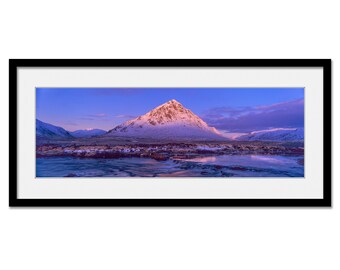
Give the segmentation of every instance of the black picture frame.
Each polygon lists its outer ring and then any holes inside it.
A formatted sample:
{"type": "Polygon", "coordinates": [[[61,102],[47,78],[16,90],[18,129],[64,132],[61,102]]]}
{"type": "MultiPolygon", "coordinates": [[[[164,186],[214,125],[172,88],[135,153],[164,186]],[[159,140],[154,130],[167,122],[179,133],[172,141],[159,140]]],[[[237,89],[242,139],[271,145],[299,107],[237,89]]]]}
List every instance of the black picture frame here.
{"type": "Polygon", "coordinates": [[[331,59],[9,59],[9,66],[9,175],[9,206],[12,207],[331,207],[331,202],[331,91],[331,59]],[[17,125],[17,111],[18,107],[17,102],[17,69],[20,67],[127,67],[234,67],[242,68],[247,67],[263,67],[267,68],[282,67],[292,68],[303,67],[319,67],[323,68],[323,94],[324,98],[323,109],[323,146],[324,150],[323,171],[323,199],[22,199],[18,198],[17,189],[18,166],[17,161],[17,152],[18,148],[17,139],[18,132],[17,125]]]}

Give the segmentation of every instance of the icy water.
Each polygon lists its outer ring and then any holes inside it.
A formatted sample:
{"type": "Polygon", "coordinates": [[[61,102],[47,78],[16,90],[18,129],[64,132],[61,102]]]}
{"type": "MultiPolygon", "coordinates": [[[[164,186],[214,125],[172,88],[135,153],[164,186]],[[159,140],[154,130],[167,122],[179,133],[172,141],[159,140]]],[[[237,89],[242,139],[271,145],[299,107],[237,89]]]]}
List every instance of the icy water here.
{"type": "Polygon", "coordinates": [[[259,155],[222,155],[216,156],[199,157],[185,160],[181,159],[176,160],[158,161],[147,158],[96,159],[90,159],[70,157],[36,158],[36,176],[39,177],[304,177],[303,157],[289,156],[259,155]]]}

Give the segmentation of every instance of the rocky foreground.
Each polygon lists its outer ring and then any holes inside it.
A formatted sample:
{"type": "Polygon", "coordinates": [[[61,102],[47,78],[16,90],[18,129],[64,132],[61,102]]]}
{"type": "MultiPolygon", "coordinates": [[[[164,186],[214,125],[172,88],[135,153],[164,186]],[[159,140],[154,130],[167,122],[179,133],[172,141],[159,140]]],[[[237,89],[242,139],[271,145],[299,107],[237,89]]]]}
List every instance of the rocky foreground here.
{"type": "Polygon", "coordinates": [[[304,152],[303,145],[292,143],[272,143],[254,142],[240,143],[231,142],[229,143],[173,143],[162,144],[110,145],[84,145],[74,144],[62,145],[50,144],[38,145],[36,149],[36,155],[38,158],[43,157],[67,157],[90,158],[105,158],[109,159],[134,157],[143,158],[151,158],[160,161],[164,161],[170,159],[188,159],[201,156],[216,155],[282,155],[303,156],[304,152]]]}

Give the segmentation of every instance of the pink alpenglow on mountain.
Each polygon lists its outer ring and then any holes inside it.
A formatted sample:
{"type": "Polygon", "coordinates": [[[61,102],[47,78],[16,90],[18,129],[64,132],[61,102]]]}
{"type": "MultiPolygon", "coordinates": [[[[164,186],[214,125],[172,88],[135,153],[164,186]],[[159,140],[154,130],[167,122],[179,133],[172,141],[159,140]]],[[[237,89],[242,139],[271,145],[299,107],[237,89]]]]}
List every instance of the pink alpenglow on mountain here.
{"type": "Polygon", "coordinates": [[[223,136],[219,131],[213,127],[209,127],[205,122],[191,111],[185,108],[182,104],[175,100],[170,100],[147,113],[134,119],[127,121],[111,130],[105,136],[133,137],[140,138],[162,139],[177,140],[183,139],[188,140],[229,140],[223,136]]]}

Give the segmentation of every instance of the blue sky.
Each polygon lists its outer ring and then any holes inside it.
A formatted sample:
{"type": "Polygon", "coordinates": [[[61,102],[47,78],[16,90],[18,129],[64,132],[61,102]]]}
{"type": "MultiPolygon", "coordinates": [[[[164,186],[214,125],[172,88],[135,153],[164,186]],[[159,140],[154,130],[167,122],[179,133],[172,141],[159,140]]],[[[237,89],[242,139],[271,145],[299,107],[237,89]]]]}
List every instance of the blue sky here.
{"type": "Polygon", "coordinates": [[[125,121],[146,113],[157,106],[170,100],[175,99],[198,115],[210,125],[228,132],[247,132],[257,130],[280,127],[304,127],[304,88],[298,88],[36,88],[36,116],[39,120],[62,127],[70,131],[88,128],[97,128],[108,130],[125,121]]]}

